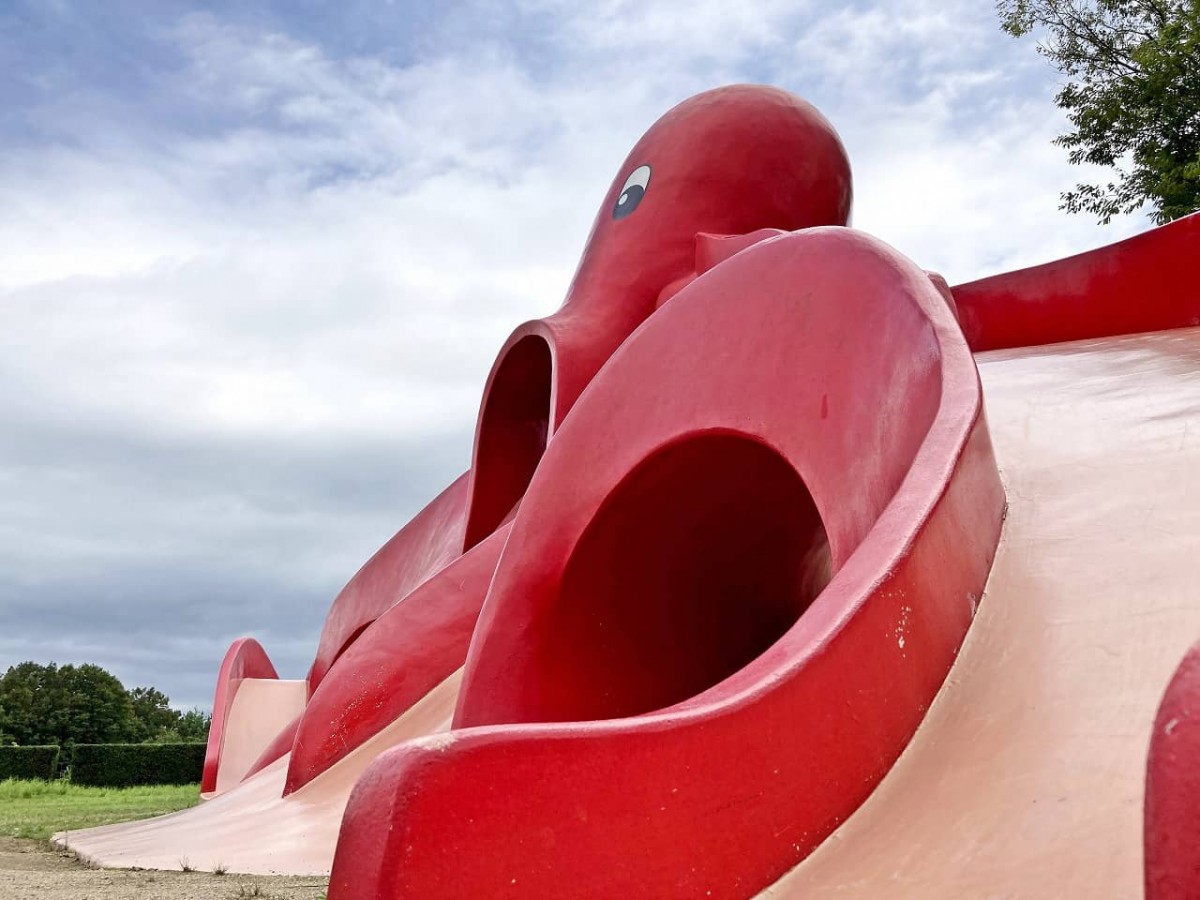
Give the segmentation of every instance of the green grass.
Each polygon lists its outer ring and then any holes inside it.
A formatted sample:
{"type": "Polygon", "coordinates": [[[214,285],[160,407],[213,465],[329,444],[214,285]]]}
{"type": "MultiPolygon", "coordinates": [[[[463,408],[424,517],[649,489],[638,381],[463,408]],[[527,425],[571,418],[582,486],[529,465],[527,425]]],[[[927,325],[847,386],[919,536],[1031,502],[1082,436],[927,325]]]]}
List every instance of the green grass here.
{"type": "Polygon", "coordinates": [[[64,781],[8,780],[0,781],[0,836],[46,840],[57,831],[72,831],[104,824],[140,819],[175,811],[195,805],[199,798],[199,785],[114,788],[84,787],[64,781]]]}

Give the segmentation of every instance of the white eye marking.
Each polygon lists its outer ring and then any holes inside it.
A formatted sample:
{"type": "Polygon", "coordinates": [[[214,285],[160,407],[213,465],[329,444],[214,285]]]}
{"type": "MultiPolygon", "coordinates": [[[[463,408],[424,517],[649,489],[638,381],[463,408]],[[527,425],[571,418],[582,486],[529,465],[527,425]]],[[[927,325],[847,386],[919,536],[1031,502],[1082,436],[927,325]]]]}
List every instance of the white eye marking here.
{"type": "Polygon", "coordinates": [[[622,189],[623,195],[631,187],[635,185],[639,186],[645,191],[651,176],[651,169],[649,165],[642,165],[634,170],[628,177],[622,189]]]}
{"type": "Polygon", "coordinates": [[[651,174],[651,169],[649,165],[642,165],[632,171],[625,181],[613,211],[613,219],[619,219],[631,214],[638,205],[647,190],[651,174]]]}

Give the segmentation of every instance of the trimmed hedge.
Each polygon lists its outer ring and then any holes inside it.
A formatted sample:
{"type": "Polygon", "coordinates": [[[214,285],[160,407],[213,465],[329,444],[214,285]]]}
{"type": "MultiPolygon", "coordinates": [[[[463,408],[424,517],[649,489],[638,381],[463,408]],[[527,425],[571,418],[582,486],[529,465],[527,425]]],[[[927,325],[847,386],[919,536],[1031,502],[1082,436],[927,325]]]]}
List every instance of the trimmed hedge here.
{"type": "Polygon", "coordinates": [[[206,743],[179,743],[175,744],[78,744],[73,747],[70,779],[72,783],[91,786],[120,787],[139,785],[186,784],[198,783],[201,779],[206,748],[206,743]]]}
{"type": "Polygon", "coordinates": [[[56,776],[59,747],[55,745],[31,745],[27,746],[0,746],[0,781],[10,778],[19,779],[33,779],[50,780],[56,776]]]}

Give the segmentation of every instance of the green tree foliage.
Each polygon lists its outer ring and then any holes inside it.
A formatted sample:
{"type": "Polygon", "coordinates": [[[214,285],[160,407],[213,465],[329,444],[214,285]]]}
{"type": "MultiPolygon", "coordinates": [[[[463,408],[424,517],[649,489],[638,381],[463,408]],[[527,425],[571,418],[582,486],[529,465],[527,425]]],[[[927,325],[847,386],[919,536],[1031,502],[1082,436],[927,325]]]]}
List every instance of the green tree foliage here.
{"type": "Polygon", "coordinates": [[[7,731],[7,714],[3,702],[0,700],[0,746],[7,746],[16,743],[15,739],[12,734],[7,731]]]}
{"type": "Polygon", "coordinates": [[[169,697],[152,687],[137,687],[128,691],[137,725],[134,740],[138,742],[151,740],[161,733],[173,728],[181,715],[169,706],[169,697]]]}
{"type": "Polygon", "coordinates": [[[66,708],[58,725],[58,742],[93,743],[117,742],[132,739],[137,731],[137,722],[129,695],[116,677],[99,666],[92,664],[84,664],[77,667],[69,665],[59,668],[59,674],[66,697],[66,708]]]}
{"type": "Polygon", "coordinates": [[[1018,38],[1036,31],[1041,39],[1037,49],[1069,79],[1056,95],[1056,103],[1066,111],[1074,130],[1058,137],[1055,143],[1068,149],[1072,164],[1089,163],[1115,169],[1115,180],[1104,184],[1082,184],[1062,195],[1062,208],[1070,212],[1091,212],[1107,223],[1116,214],[1134,212],[1148,202],[1160,224],[1200,209],[1200,0],[997,0],[1003,30],[1018,38]]]}
{"type": "Polygon", "coordinates": [[[179,738],[182,742],[199,741],[207,741],[212,716],[196,707],[182,714],[176,728],[179,738]]]}
{"type": "Polygon", "coordinates": [[[59,744],[70,742],[100,742],[129,740],[134,733],[135,721],[131,702],[119,680],[100,667],[92,664],[59,666],[26,662],[10,668],[0,679],[0,704],[4,715],[0,729],[20,745],[59,744]]]}
{"type": "Polygon", "coordinates": [[[203,741],[207,738],[209,716],[198,709],[183,713],[169,707],[169,697],[152,687],[139,687],[127,692],[116,676],[93,664],[56,666],[25,662],[8,669],[0,679],[0,742],[24,745],[51,744],[84,744],[203,741]]]}
{"type": "Polygon", "coordinates": [[[207,740],[211,717],[208,713],[194,708],[181,714],[173,710],[176,719],[171,726],[162,729],[146,739],[146,742],[169,744],[180,743],[203,742],[207,740]]]}

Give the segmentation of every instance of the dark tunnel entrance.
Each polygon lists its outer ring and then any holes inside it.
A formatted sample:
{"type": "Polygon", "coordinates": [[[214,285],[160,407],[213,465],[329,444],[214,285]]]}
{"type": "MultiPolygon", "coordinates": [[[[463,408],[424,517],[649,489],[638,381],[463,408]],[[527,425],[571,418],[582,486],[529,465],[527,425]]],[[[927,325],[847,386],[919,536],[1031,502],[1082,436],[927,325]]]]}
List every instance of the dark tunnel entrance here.
{"type": "Polygon", "coordinates": [[[492,381],[482,417],[475,460],[474,484],[464,549],[470,549],[492,533],[508,516],[521,499],[545,450],[548,436],[553,364],[549,344],[539,336],[531,335],[521,339],[509,349],[492,381]]]}
{"type": "Polygon", "coordinates": [[[662,450],[645,460],[613,491],[579,541],[564,572],[561,590],[540,646],[542,707],[530,718],[545,721],[602,719],[640,714],[681,702],[720,682],[762,653],[791,627],[831,578],[827,534],[808,489],[793,468],[776,451],[743,436],[721,433],[696,436],[662,450]]]}

